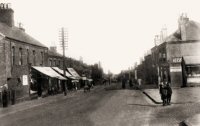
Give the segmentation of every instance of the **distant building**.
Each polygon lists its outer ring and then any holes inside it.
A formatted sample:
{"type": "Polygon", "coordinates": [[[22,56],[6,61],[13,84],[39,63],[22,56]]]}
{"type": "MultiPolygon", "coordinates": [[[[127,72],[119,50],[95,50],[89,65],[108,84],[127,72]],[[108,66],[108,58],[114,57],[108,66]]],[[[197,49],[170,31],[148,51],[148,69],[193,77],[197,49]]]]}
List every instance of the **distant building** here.
{"type": "Polygon", "coordinates": [[[57,52],[57,51],[56,47],[50,47],[50,48],[48,52],[48,66],[51,67],[56,67],[63,68],[63,56],[57,52]]]}

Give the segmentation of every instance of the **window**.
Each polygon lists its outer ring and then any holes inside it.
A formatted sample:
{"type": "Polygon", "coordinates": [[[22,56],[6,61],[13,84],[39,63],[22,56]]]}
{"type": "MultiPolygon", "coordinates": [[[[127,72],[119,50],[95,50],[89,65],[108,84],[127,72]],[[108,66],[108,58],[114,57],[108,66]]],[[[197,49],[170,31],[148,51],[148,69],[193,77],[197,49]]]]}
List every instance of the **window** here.
{"type": "Polygon", "coordinates": [[[41,53],[41,65],[43,65],[44,61],[44,56],[42,51],[41,53]]]}
{"type": "Polygon", "coordinates": [[[19,48],[19,65],[22,65],[23,63],[23,59],[22,48],[19,48]]]}
{"type": "Polygon", "coordinates": [[[49,63],[50,68],[52,65],[52,60],[50,58],[49,63]]]}
{"type": "Polygon", "coordinates": [[[27,64],[29,64],[29,49],[27,49],[27,64]]]}
{"type": "Polygon", "coordinates": [[[11,50],[11,54],[12,62],[11,60],[12,67],[15,63],[15,47],[13,46],[11,50]]]}
{"type": "Polygon", "coordinates": [[[167,54],[163,53],[163,61],[166,61],[166,55],[167,54]]]}
{"type": "Polygon", "coordinates": [[[60,61],[59,59],[58,64],[57,66],[60,67],[60,61]]]}
{"type": "Polygon", "coordinates": [[[36,65],[36,57],[35,50],[33,50],[33,65],[36,65]]]}
{"type": "Polygon", "coordinates": [[[54,65],[56,68],[56,60],[54,60],[54,65]]]}

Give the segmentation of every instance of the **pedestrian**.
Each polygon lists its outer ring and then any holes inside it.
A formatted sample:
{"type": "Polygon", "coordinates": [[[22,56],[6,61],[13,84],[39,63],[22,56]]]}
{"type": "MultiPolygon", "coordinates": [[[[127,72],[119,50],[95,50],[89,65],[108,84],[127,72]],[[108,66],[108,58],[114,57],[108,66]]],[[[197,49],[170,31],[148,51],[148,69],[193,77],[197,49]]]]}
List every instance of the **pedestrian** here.
{"type": "Polygon", "coordinates": [[[171,103],[172,90],[172,89],[169,82],[168,82],[166,86],[167,92],[167,104],[170,105],[171,104],[170,101],[171,103]]]}
{"type": "Polygon", "coordinates": [[[11,104],[14,105],[15,103],[15,98],[16,100],[15,95],[15,90],[13,88],[11,91],[11,104]]]}
{"type": "Polygon", "coordinates": [[[131,78],[129,81],[129,85],[131,89],[133,87],[132,80],[131,78]]]}
{"type": "Polygon", "coordinates": [[[8,105],[8,96],[7,89],[4,88],[2,94],[3,107],[7,107],[8,105]]]}
{"type": "Polygon", "coordinates": [[[126,83],[126,80],[124,76],[122,79],[122,88],[125,89],[126,88],[126,84],[125,86],[126,83]]]}

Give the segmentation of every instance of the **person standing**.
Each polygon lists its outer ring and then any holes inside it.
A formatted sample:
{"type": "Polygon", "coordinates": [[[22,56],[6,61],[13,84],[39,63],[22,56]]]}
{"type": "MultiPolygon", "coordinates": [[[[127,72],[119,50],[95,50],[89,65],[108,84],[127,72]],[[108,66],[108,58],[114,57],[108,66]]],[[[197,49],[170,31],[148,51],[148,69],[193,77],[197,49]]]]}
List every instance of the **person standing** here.
{"type": "Polygon", "coordinates": [[[167,104],[170,105],[171,103],[170,104],[171,100],[172,92],[172,88],[171,88],[169,83],[168,82],[166,86],[167,92],[167,104]]]}
{"type": "Polygon", "coordinates": [[[8,96],[7,89],[4,88],[2,93],[3,107],[7,107],[8,105],[8,96]]]}
{"type": "Polygon", "coordinates": [[[124,76],[122,79],[122,88],[125,89],[126,88],[125,83],[126,85],[126,80],[124,76]]]}
{"type": "Polygon", "coordinates": [[[14,89],[11,89],[11,104],[14,105],[16,100],[15,101],[16,97],[15,99],[15,94],[16,94],[14,89]]]}

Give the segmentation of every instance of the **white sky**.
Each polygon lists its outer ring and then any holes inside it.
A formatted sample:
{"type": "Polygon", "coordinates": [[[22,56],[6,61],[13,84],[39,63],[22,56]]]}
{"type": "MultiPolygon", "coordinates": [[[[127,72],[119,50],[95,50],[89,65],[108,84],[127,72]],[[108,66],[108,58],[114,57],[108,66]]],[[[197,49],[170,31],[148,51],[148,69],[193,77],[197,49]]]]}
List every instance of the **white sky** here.
{"type": "Polygon", "coordinates": [[[49,47],[52,43],[58,44],[59,27],[63,27],[68,28],[69,34],[69,38],[68,49],[66,53],[67,56],[72,57],[79,60],[82,55],[84,63],[93,64],[100,60],[106,74],[109,70],[114,73],[118,73],[122,70],[134,66],[134,62],[139,62],[140,57],[143,57],[145,52],[153,47],[154,43],[154,35],[159,34],[162,27],[166,26],[169,34],[170,34],[177,29],[177,19],[182,12],[187,13],[189,18],[200,23],[199,4],[198,0],[190,0],[186,1],[180,0],[56,0],[0,0],[3,3],[10,3],[15,12],[15,22],[23,22],[26,32],[49,47]]]}

